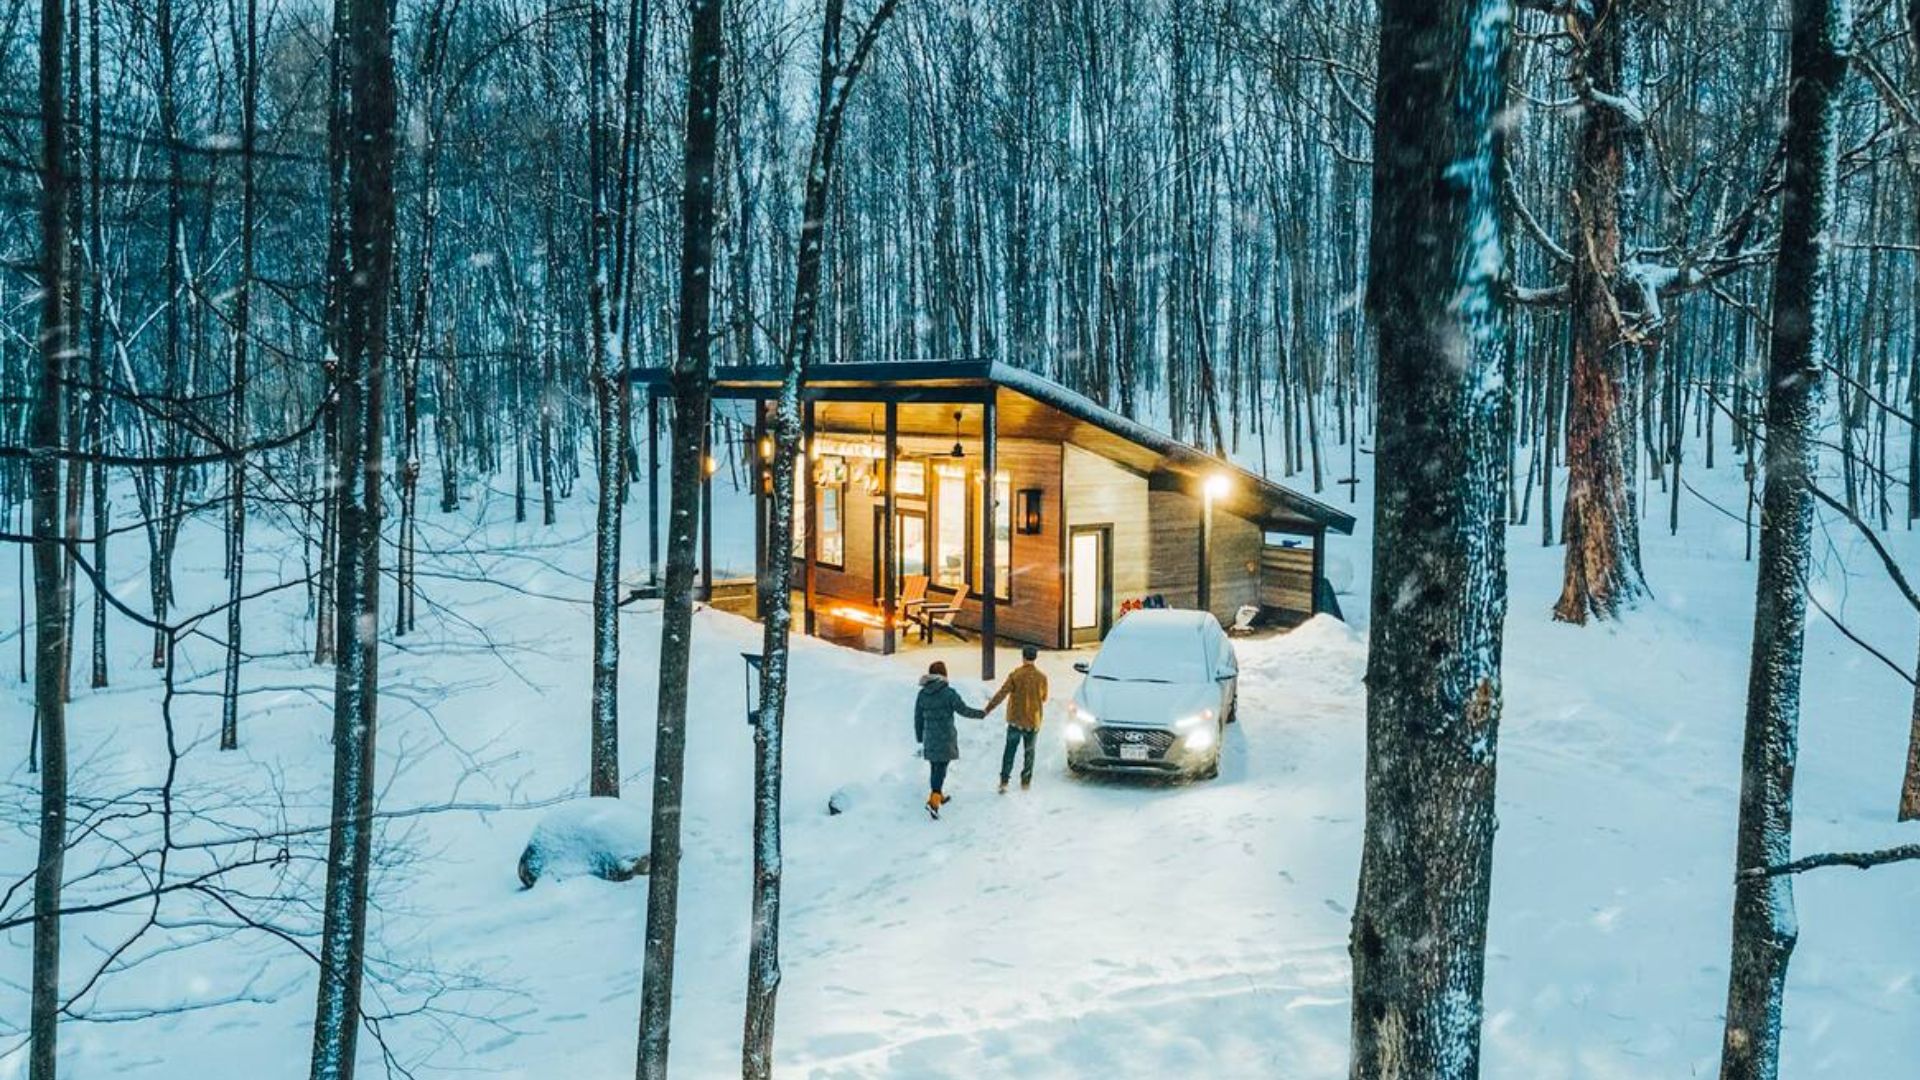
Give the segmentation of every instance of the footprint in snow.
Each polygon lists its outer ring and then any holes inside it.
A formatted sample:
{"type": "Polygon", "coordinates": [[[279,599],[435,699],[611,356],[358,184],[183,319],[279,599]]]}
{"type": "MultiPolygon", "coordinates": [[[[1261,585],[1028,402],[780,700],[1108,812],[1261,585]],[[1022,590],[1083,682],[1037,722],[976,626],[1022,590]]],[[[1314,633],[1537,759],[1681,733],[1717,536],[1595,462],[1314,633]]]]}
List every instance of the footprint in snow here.
{"type": "Polygon", "coordinates": [[[1322,902],[1326,908],[1333,912],[1344,916],[1349,914],[1349,910],[1345,906],[1345,905],[1334,899],[1326,899],[1322,902]]]}

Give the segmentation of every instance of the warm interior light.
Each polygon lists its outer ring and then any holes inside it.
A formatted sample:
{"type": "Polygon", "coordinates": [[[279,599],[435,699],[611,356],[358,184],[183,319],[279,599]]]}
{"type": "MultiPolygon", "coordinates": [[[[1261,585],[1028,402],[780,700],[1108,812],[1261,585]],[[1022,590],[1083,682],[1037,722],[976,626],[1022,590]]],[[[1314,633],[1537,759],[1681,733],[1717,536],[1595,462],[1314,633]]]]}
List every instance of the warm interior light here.
{"type": "Polygon", "coordinates": [[[1230,490],[1230,480],[1225,474],[1216,472],[1207,476],[1204,482],[1204,492],[1210,498],[1217,499],[1225,496],[1230,490]]]}

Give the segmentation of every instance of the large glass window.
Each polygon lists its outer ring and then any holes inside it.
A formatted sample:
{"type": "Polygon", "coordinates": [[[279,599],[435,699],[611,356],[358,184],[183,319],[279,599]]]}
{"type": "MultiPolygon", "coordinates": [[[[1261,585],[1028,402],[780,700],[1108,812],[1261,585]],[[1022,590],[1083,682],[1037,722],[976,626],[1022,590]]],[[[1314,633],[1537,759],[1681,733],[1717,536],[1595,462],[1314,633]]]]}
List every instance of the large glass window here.
{"type": "Polygon", "coordinates": [[[967,586],[968,553],[967,476],[964,467],[944,465],[935,467],[936,483],[934,512],[935,544],[934,582],[941,586],[959,589],[967,586]]]}
{"type": "Polygon", "coordinates": [[[995,564],[995,596],[1000,599],[1011,599],[1012,555],[1012,501],[1010,495],[1011,482],[1008,474],[1003,472],[994,476],[993,493],[995,510],[993,541],[995,564]]]}
{"type": "Polygon", "coordinates": [[[816,558],[819,563],[837,568],[845,565],[845,538],[844,502],[847,471],[845,459],[838,457],[822,457],[816,466],[815,505],[814,517],[817,536],[816,558]]]}
{"type": "Polygon", "coordinates": [[[908,511],[897,513],[897,536],[900,578],[928,574],[927,523],[924,514],[908,511]]]}
{"type": "Polygon", "coordinates": [[[807,530],[806,509],[811,499],[801,485],[808,479],[803,475],[796,477],[796,488],[791,508],[792,514],[791,557],[804,560],[806,550],[805,539],[807,530]]]}
{"type": "MultiPolygon", "coordinates": [[[[1012,557],[1012,519],[1011,482],[1008,472],[996,473],[993,488],[993,497],[995,501],[995,517],[991,551],[995,560],[995,597],[1001,600],[1011,600],[1012,557]]],[[[977,591],[984,571],[976,544],[970,561],[974,571],[973,583],[977,591]]],[[[985,514],[985,507],[982,503],[984,493],[976,475],[975,481],[977,513],[985,514]]]]}
{"type": "Polygon", "coordinates": [[[896,486],[896,495],[902,497],[923,497],[925,493],[925,462],[910,460],[899,460],[895,464],[896,486]]]}

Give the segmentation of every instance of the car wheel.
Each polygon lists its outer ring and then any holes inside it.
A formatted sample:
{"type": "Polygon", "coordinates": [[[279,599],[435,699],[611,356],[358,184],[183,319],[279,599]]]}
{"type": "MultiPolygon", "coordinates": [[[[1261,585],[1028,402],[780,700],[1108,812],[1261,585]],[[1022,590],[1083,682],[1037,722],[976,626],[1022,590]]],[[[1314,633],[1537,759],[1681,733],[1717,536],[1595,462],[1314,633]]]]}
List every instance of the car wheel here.
{"type": "Polygon", "coordinates": [[[1220,766],[1220,759],[1217,752],[1206,766],[1197,774],[1200,780],[1212,780],[1218,778],[1220,766]]]}
{"type": "Polygon", "coordinates": [[[1073,775],[1078,776],[1084,776],[1088,771],[1086,767],[1070,759],[1067,762],[1068,771],[1073,775]]]}
{"type": "Polygon", "coordinates": [[[1226,724],[1232,724],[1237,722],[1238,699],[1236,694],[1235,700],[1229,708],[1225,720],[1226,724]]]}

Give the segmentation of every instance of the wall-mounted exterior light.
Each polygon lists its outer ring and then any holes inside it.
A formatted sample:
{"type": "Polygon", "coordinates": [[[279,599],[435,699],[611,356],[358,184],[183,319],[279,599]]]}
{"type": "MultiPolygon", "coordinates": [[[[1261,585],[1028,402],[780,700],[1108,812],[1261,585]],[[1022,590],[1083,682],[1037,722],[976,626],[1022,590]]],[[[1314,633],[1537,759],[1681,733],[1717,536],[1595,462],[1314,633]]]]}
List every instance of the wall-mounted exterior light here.
{"type": "Polygon", "coordinates": [[[1025,488],[1019,490],[1017,497],[1017,505],[1019,532],[1025,535],[1039,535],[1043,530],[1043,491],[1038,488],[1025,488]]]}

